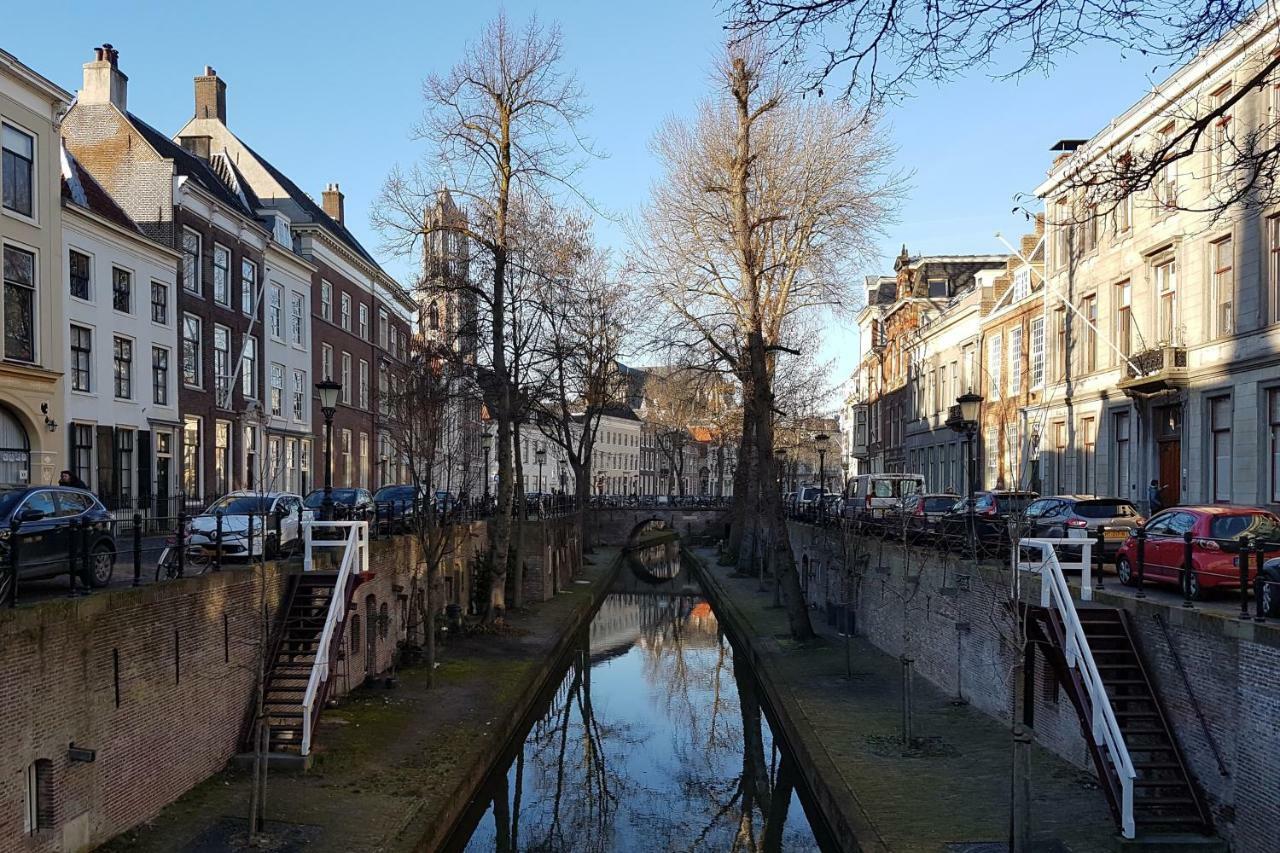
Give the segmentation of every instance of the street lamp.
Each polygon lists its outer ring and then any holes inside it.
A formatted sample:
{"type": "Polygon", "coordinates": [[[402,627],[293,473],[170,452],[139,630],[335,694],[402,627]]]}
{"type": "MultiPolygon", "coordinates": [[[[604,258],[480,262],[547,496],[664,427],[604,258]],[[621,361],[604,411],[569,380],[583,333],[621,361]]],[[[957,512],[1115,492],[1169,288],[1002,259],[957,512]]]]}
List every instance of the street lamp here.
{"type": "Polygon", "coordinates": [[[535,452],[535,456],[539,469],[539,473],[538,490],[540,498],[543,491],[543,467],[546,456],[546,447],[538,447],[535,452]]]}
{"type": "Polygon", "coordinates": [[[957,397],[953,417],[947,424],[952,430],[963,435],[966,449],[967,475],[968,541],[970,553],[976,555],[975,504],[976,481],[977,481],[975,445],[979,424],[979,417],[984,397],[970,391],[957,397]]]}
{"type": "Polygon", "coordinates": [[[819,455],[819,476],[820,482],[819,509],[818,514],[821,521],[825,513],[825,456],[829,443],[829,436],[824,433],[817,433],[814,438],[815,447],[819,455]]]}
{"type": "Polygon", "coordinates": [[[490,452],[492,448],[493,437],[491,432],[486,429],[482,434],[481,440],[484,457],[484,483],[483,498],[485,506],[488,507],[490,496],[490,452]]]}
{"type": "Polygon", "coordinates": [[[327,378],[314,384],[320,400],[321,409],[325,424],[325,453],[322,514],[325,521],[332,520],[333,514],[332,485],[332,424],[339,395],[342,388],[342,384],[327,378]]]}

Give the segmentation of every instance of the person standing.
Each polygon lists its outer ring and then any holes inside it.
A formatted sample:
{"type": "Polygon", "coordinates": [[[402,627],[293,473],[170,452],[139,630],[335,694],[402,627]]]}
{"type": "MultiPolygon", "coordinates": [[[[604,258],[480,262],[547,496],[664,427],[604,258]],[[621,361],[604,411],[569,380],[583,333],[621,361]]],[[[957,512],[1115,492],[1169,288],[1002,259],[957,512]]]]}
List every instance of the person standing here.
{"type": "Polygon", "coordinates": [[[69,470],[62,470],[60,476],[58,485],[74,488],[82,489],[88,491],[89,487],[84,481],[75,474],[69,470]]]}
{"type": "Polygon", "coordinates": [[[1162,488],[1157,479],[1152,479],[1148,489],[1147,497],[1149,506],[1149,514],[1153,515],[1165,507],[1161,496],[1162,488]]]}

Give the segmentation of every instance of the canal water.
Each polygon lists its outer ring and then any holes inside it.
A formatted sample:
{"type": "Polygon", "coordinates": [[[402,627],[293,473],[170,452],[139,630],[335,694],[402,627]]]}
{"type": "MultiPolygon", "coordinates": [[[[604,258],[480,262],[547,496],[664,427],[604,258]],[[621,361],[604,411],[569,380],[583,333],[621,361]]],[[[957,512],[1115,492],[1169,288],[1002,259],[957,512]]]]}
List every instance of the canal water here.
{"type": "Polygon", "coordinates": [[[448,848],[469,853],[608,851],[826,851],[833,849],[794,771],[793,760],[784,743],[772,733],[751,671],[737,658],[700,586],[683,569],[675,542],[632,553],[568,661],[558,685],[520,743],[514,744],[474,801],[448,848]]]}

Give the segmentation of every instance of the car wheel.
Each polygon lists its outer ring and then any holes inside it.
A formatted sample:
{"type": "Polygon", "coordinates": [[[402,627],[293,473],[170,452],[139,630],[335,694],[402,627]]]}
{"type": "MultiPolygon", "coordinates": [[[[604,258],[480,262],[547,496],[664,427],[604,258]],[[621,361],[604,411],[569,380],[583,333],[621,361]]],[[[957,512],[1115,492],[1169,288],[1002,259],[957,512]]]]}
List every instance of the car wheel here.
{"type": "Polygon", "coordinates": [[[98,588],[108,586],[114,570],[115,554],[107,544],[99,543],[93,547],[90,557],[90,580],[93,587],[98,588]]]}
{"type": "Polygon", "coordinates": [[[1128,559],[1124,555],[1117,558],[1116,565],[1117,577],[1121,584],[1127,586],[1131,586],[1135,585],[1135,579],[1131,565],[1128,559]]]}
{"type": "Polygon", "coordinates": [[[1265,615],[1274,616],[1280,615],[1280,583],[1264,579],[1261,585],[1261,603],[1262,611],[1265,615]]]}

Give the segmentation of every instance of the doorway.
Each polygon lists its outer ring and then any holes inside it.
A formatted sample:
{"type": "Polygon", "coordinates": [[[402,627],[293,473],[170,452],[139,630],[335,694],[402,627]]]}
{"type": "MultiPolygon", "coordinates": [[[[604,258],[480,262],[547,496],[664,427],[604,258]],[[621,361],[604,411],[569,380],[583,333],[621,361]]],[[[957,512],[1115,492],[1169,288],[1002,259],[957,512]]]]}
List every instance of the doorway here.
{"type": "Polygon", "coordinates": [[[1181,470],[1181,444],[1180,439],[1165,439],[1158,442],[1158,476],[1160,485],[1162,489],[1161,496],[1165,506],[1172,506],[1180,504],[1181,500],[1180,488],[1181,470]]]}

